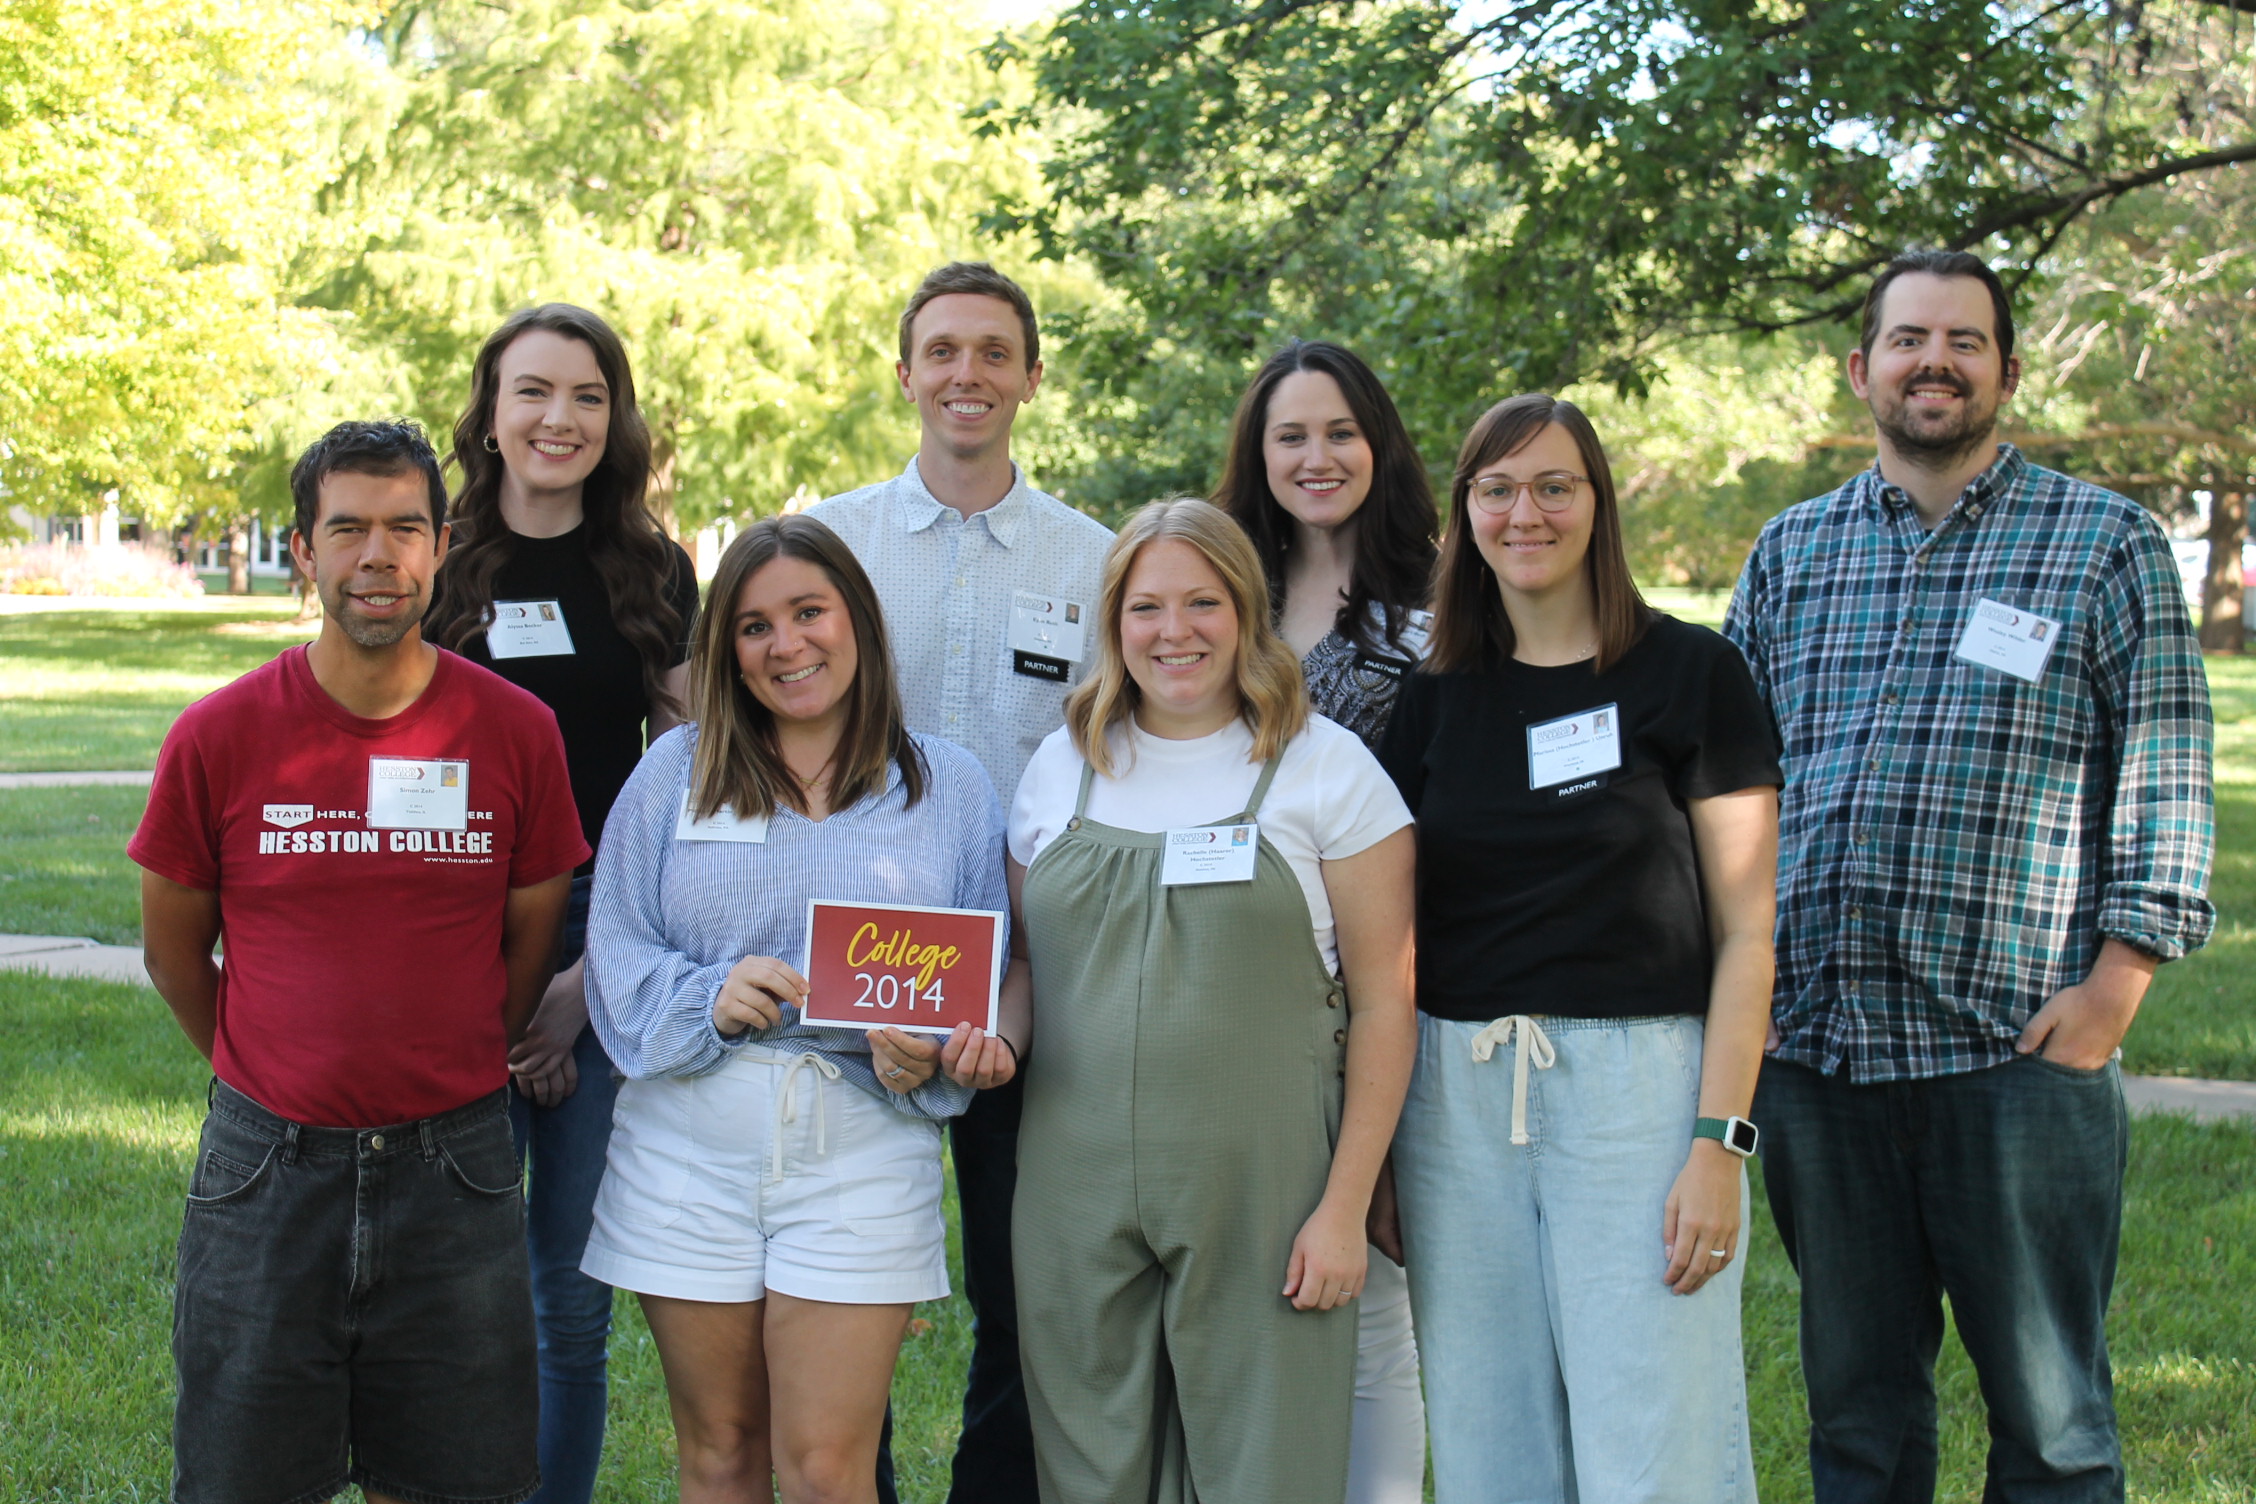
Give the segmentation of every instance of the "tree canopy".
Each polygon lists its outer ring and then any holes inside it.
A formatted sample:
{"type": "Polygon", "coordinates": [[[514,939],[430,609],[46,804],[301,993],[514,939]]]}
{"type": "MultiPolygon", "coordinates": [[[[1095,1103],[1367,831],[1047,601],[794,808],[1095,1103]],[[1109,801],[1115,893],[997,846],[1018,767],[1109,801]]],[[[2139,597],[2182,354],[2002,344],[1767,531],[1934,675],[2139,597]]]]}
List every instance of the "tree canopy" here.
{"type": "Polygon", "coordinates": [[[16,0],[0,11],[0,458],[11,495],[61,511],[86,511],[100,493],[119,488],[159,515],[226,492],[239,450],[254,440],[261,394],[290,385],[334,350],[327,321],[290,305],[285,271],[304,231],[322,135],[313,93],[346,10],[325,0],[167,0],[167,4],[16,0]]]}
{"type": "Polygon", "coordinates": [[[684,0],[662,5],[615,0],[526,0],[503,8],[461,0],[434,0],[394,12],[384,36],[396,93],[388,128],[370,137],[327,203],[365,238],[331,248],[334,262],[311,296],[354,315],[364,340],[402,354],[414,403],[435,426],[452,423],[477,343],[511,309],[532,301],[571,300],[601,312],[627,339],[659,469],[654,501],[695,523],[732,510],[773,510],[802,486],[818,490],[862,483],[897,465],[915,443],[913,419],[891,383],[894,315],[920,276],[952,255],[976,252],[975,225],[997,196],[1031,189],[1033,171],[1016,149],[974,133],[963,112],[996,89],[962,22],[930,0],[684,0]]]}

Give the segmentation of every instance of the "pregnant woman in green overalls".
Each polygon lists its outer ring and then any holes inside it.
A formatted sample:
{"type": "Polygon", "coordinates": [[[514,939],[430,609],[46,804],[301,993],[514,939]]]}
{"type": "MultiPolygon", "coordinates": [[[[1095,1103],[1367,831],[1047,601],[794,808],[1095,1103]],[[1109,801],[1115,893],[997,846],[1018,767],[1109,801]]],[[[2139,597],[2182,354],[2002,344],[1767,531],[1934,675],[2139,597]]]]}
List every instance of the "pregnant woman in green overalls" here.
{"type": "Polygon", "coordinates": [[[1309,711],[1298,664],[1273,630],[1260,562],[1242,531],[1215,507],[1188,498],[1146,506],[1110,550],[1096,619],[1097,663],[1021,780],[1010,823],[1011,878],[1036,996],[1013,1232],[1023,1353],[1043,1496],[1051,1504],[1335,1504],[1345,1491],[1359,1294],[1366,1274],[1366,1212],[1407,1084],[1413,1049],[1410,934],[1414,856],[1406,807],[1355,735],[1309,711]]]}

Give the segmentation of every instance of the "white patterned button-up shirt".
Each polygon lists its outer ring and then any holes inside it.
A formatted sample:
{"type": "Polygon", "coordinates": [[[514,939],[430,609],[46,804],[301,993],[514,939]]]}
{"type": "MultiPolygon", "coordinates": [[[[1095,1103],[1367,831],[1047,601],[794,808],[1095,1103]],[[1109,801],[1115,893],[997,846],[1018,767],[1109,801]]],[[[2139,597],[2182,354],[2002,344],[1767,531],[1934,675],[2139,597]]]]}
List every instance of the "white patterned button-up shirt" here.
{"type": "Polygon", "coordinates": [[[1096,653],[1095,619],[1103,559],[1114,537],[1102,524],[1029,485],[1015,466],[1012,488],[999,503],[968,518],[931,496],[914,460],[894,479],[824,500],[808,511],[843,537],[872,579],[883,606],[909,727],[963,745],[982,762],[1006,806],[1035,748],[1062,723],[1065,694],[1090,669],[1096,653]],[[1079,604],[1087,624],[1083,652],[1062,683],[1017,672],[1008,638],[1014,595],[1021,592],[1079,604]]]}

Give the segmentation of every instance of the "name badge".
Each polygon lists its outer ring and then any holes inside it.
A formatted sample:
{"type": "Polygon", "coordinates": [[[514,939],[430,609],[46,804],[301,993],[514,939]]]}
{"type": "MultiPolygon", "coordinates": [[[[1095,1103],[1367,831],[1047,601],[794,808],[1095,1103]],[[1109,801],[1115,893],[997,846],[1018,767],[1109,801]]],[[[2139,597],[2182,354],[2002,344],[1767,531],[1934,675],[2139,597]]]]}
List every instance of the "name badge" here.
{"type": "Polygon", "coordinates": [[[493,619],[486,632],[489,655],[496,660],[541,656],[573,655],[576,651],[558,600],[529,601],[495,601],[493,607],[493,619]]]}
{"type": "Polygon", "coordinates": [[[1372,653],[1358,651],[1354,659],[1354,669],[1367,676],[1377,676],[1383,680],[1399,684],[1414,665],[1409,661],[1372,653]]]}
{"type": "Polygon", "coordinates": [[[677,819],[675,838],[682,841],[765,843],[769,822],[765,816],[738,817],[726,804],[704,819],[692,818],[693,795],[685,791],[677,819]]]}
{"type": "Polygon", "coordinates": [[[1531,726],[1528,732],[1529,789],[1538,790],[1617,769],[1621,766],[1620,716],[1617,704],[1610,704],[1531,726]]]}
{"type": "Polygon", "coordinates": [[[1956,648],[1954,655],[1968,662],[1998,670],[2034,685],[2044,674],[2050,654],[2060,635],[2060,622],[2023,609],[1985,598],[1979,600],[1956,648]]]}
{"type": "Polygon", "coordinates": [[[454,760],[371,757],[367,821],[373,828],[460,831],[467,827],[468,761],[454,760]]]}
{"type": "Polygon", "coordinates": [[[1257,823],[1168,830],[1164,835],[1161,883],[1167,886],[1251,881],[1255,876],[1259,840],[1257,823]]]}
{"type": "Polygon", "coordinates": [[[1062,683],[1068,678],[1071,665],[1082,661],[1087,614],[1082,603],[1025,592],[1014,592],[1007,641],[1012,654],[1015,673],[1062,683]]]}

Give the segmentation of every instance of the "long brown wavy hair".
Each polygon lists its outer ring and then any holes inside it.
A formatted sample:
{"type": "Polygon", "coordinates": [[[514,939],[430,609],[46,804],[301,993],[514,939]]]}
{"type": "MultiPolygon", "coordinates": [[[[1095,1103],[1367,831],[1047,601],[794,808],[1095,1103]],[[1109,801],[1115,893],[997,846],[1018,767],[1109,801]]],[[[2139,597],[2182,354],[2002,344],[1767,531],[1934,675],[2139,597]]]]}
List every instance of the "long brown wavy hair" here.
{"type": "Polygon", "coordinates": [[[1237,613],[1235,675],[1242,716],[1254,736],[1251,760],[1266,762],[1306,726],[1311,707],[1300,665],[1272,623],[1267,585],[1254,547],[1242,529],[1222,510],[1195,496],[1149,502],[1127,521],[1104,560],[1097,618],[1098,657],[1093,670],[1067,697],[1063,720],[1078,751],[1104,777],[1117,775],[1108,740],[1110,728],[1134,714],[1142,693],[1126,667],[1121,625],[1128,580],[1138,553],[1149,543],[1167,538],[1190,544],[1219,575],[1237,613]]]}
{"type": "Polygon", "coordinates": [[[647,508],[645,499],[651,465],[652,441],[638,407],[628,356],[618,336],[599,315],[571,304],[549,303],[518,310],[486,339],[474,363],[469,401],[453,429],[453,450],[446,462],[460,472],[449,555],[439,574],[426,638],[456,651],[490,625],[495,577],[515,552],[516,536],[501,516],[499,500],[505,465],[485,444],[493,435],[501,356],[518,337],[535,329],[556,333],[588,345],[609,389],[611,408],[603,456],[582,491],[586,550],[605,590],[614,623],[639,656],[647,702],[654,708],[679,711],[662,683],[685,627],[667,593],[675,567],[673,548],[647,508]]]}
{"type": "Polygon", "coordinates": [[[1346,641],[1380,652],[1401,635],[1407,612],[1427,603],[1436,553],[1437,514],[1426,470],[1399,413],[1375,372],[1350,350],[1331,342],[1294,339],[1264,364],[1237,405],[1222,477],[1211,499],[1243,527],[1259,555],[1271,597],[1280,613],[1284,604],[1284,568],[1294,535],[1293,519],[1270,491],[1264,447],[1268,407],[1278,386],[1291,374],[1313,372],[1329,376],[1338,386],[1373,456],[1369,493],[1356,515],[1355,551],[1346,598],[1335,618],[1334,628],[1346,641]],[[1386,641],[1372,641],[1369,607],[1380,607],[1386,641]]]}
{"type": "Polygon", "coordinates": [[[1452,479],[1450,515],[1441,546],[1434,597],[1434,617],[1426,666],[1429,672],[1469,672],[1501,667],[1514,656],[1515,636],[1494,575],[1472,535],[1470,489],[1475,476],[1495,462],[1517,452],[1553,423],[1573,438],[1596,496],[1593,526],[1584,566],[1592,583],[1598,636],[1593,672],[1602,673],[1628,653],[1648,628],[1653,614],[1636,587],[1628,565],[1615,488],[1604,447],[1586,415],[1571,402],[1536,392],[1499,401],[1473,425],[1463,444],[1452,479]]]}
{"type": "Polygon", "coordinates": [[[882,610],[874,587],[849,547],[821,521],[801,514],[762,518],[739,534],[723,554],[696,629],[691,656],[691,693],[699,730],[690,782],[696,818],[707,818],[725,804],[740,816],[771,816],[779,803],[805,811],[802,790],[783,759],[773,713],[743,684],[734,647],[738,601],[748,580],[778,556],[803,560],[819,567],[841,595],[854,630],[858,662],[848,699],[848,713],[835,758],[830,808],[844,809],[885,786],[888,763],[900,767],[908,805],[921,800],[928,774],[905,723],[882,610]]]}

